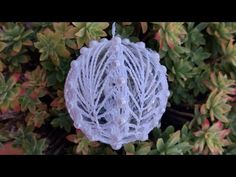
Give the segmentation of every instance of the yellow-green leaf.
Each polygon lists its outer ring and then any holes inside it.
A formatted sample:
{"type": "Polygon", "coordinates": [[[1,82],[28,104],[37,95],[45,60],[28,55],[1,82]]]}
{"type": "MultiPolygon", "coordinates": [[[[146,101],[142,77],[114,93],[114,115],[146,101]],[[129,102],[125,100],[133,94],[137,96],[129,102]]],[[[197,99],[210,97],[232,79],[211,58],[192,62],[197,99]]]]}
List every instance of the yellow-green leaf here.
{"type": "Polygon", "coordinates": [[[170,137],[167,142],[167,146],[169,147],[173,146],[177,143],[179,142],[180,138],[180,130],[179,130],[174,133],[170,135],[170,137]]]}
{"type": "Polygon", "coordinates": [[[0,41],[0,52],[2,52],[7,46],[7,44],[3,42],[0,41]]]}
{"type": "Polygon", "coordinates": [[[18,51],[19,53],[22,47],[22,41],[19,41],[13,45],[13,50],[18,53],[18,51]]]}

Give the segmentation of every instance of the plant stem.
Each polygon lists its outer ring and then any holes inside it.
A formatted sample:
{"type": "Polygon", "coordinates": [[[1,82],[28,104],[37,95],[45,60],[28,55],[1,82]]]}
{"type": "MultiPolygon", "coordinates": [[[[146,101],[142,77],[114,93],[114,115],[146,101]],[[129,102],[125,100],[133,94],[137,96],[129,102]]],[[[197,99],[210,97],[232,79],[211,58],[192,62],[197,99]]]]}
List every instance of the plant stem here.
{"type": "Polygon", "coordinates": [[[182,116],[185,116],[193,118],[194,116],[194,114],[185,112],[178,111],[171,108],[167,108],[168,111],[175,113],[182,116]]]}

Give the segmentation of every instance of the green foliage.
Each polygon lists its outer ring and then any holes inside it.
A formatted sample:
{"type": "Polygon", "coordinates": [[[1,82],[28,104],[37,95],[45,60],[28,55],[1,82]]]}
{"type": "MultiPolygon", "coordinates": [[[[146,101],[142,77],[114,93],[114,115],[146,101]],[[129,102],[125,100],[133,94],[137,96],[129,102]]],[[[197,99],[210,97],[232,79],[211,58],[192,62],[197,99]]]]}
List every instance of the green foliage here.
{"type": "Polygon", "coordinates": [[[131,143],[127,144],[124,145],[124,149],[126,153],[126,155],[146,155],[150,152],[152,144],[151,142],[140,142],[135,144],[131,143]]]}
{"type": "Polygon", "coordinates": [[[217,77],[215,73],[211,73],[210,76],[211,80],[209,81],[211,82],[207,81],[205,83],[209,89],[213,91],[213,90],[217,89],[215,90],[221,91],[224,93],[222,94],[228,95],[232,95],[236,94],[236,87],[235,89],[236,84],[235,80],[228,79],[227,75],[224,75],[220,72],[219,72],[217,77]]]}
{"type": "Polygon", "coordinates": [[[93,40],[97,40],[108,35],[106,33],[104,30],[105,29],[109,26],[109,23],[105,22],[73,22],[73,26],[74,25],[76,29],[76,33],[75,34],[78,47],[79,48],[81,48],[84,44],[88,45],[89,41],[93,40]]]}
{"type": "Polygon", "coordinates": [[[9,70],[11,71],[16,70],[20,72],[21,72],[21,64],[23,64],[29,62],[30,58],[26,53],[28,48],[32,47],[33,45],[32,39],[33,31],[32,29],[28,29],[21,23],[5,23],[5,24],[1,26],[0,39],[0,57],[3,62],[4,63],[8,65],[9,65],[9,70]]]}
{"type": "Polygon", "coordinates": [[[232,63],[233,66],[236,66],[236,46],[233,42],[233,40],[230,40],[227,45],[223,45],[222,48],[223,55],[223,59],[227,61],[228,62],[232,63]]]}
{"type": "Polygon", "coordinates": [[[51,122],[51,123],[53,126],[54,127],[58,127],[63,128],[69,133],[71,131],[72,121],[69,115],[67,114],[69,113],[64,112],[60,112],[55,110],[52,112],[52,116],[54,116],[54,118],[51,122]]]}
{"type": "MultiPolygon", "coordinates": [[[[182,22],[176,23],[171,22],[167,23],[159,22],[153,22],[155,29],[157,32],[155,36],[155,39],[159,41],[159,47],[162,51],[166,52],[169,49],[174,49],[174,52],[177,52],[178,48],[177,50],[176,47],[181,45],[183,41],[187,34],[182,22]]],[[[181,50],[181,47],[178,49],[181,50]]]]}
{"type": "Polygon", "coordinates": [[[183,59],[179,59],[181,60],[174,62],[173,66],[171,70],[171,73],[169,75],[170,81],[172,81],[176,79],[177,82],[183,87],[185,87],[185,81],[189,78],[191,78],[193,74],[192,71],[192,67],[190,63],[190,62],[187,61],[183,59]]]}
{"type": "Polygon", "coordinates": [[[30,29],[26,30],[24,26],[22,24],[18,23],[6,23],[6,24],[2,26],[2,30],[0,33],[0,49],[1,53],[3,50],[13,51],[10,53],[13,55],[15,55],[21,51],[23,46],[32,46],[32,41],[30,40],[30,36],[33,32],[32,29],[30,29]]]}
{"type": "Polygon", "coordinates": [[[197,137],[193,149],[194,152],[197,152],[201,154],[208,154],[209,152],[214,155],[221,154],[222,154],[224,150],[223,147],[226,146],[230,145],[231,142],[228,140],[227,135],[229,135],[230,131],[229,129],[223,129],[223,124],[219,121],[210,126],[208,119],[205,119],[201,126],[201,130],[194,132],[194,135],[197,137]]]}
{"type": "MultiPolygon", "coordinates": [[[[25,119],[27,123],[27,126],[33,126],[37,128],[39,128],[44,124],[45,120],[46,119],[50,116],[48,112],[47,111],[47,106],[45,104],[39,103],[34,110],[35,111],[32,111],[28,112],[28,113],[25,119]]],[[[31,110],[30,107],[29,110],[31,110]]]]}
{"type": "Polygon", "coordinates": [[[60,33],[58,33],[54,32],[47,28],[42,33],[38,33],[37,36],[38,42],[37,42],[34,44],[41,54],[40,57],[40,61],[50,60],[48,59],[50,59],[55,66],[59,66],[60,64],[60,57],[65,58],[69,58],[70,56],[70,52],[66,49],[65,42],[60,33]]]}
{"type": "Polygon", "coordinates": [[[21,90],[19,84],[17,84],[18,79],[19,81],[20,74],[18,73],[13,74],[9,79],[5,79],[5,78],[1,72],[0,75],[0,109],[2,113],[3,113],[11,109],[18,112],[19,111],[20,111],[19,103],[18,99],[21,92],[21,90]]]}
{"type": "Polygon", "coordinates": [[[210,116],[213,121],[214,119],[214,117],[223,122],[228,122],[227,118],[225,117],[225,113],[226,114],[231,110],[231,106],[225,102],[227,101],[221,91],[220,93],[216,95],[216,92],[212,92],[209,97],[206,103],[206,107],[210,112],[210,116]]]}
{"type": "Polygon", "coordinates": [[[45,139],[39,139],[36,134],[32,132],[32,128],[30,127],[23,129],[19,129],[18,135],[15,137],[14,146],[16,147],[20,146],[24,151],[26,155],[39,155],[43,154],[43,151],[47,148],[47,144],[45,139]]]}
{"type": "Polygon", "coordinates": [[[42,97],[46,95],[47,91],[46,86],[47,82],[46,77],[46,73],[44,69],[40,69],[40,67],[37,67],[34,71],[30,72],[26,72],[24,75],[25,79],[25,81],[26,82],[22,83],[22,87],[29,92],[26,94],[29,94],[30,98],[34,99],[42,97]]]}
{"type": "Polygon", "coordinates": [[[127,38],[131,36],[131,35],[134,31],[134,26],[128,25],[122,25],[116,24],[116,29],[118,34],[123,38],[127,38]]]}
{"type": "Polygon", "coordinates": [[[207,81],[205,82],[208,88],[212,91],[209,96],[206,102],[206,104],[203,104],[201,108],[202,112],[203,113],[207,115],[206,117],[210,116],[213,122],[215,118],[223,122],[227,123],[229,122],[227,116],[230,111],[232,106],[229,104],[229,101],[233,101],[235,99],[234,98],[230,96],[234,95],[235,97],[236,92],[235,85],[235,81],[233,80],[228,79],[226,75],[223,76],[221,72],[220,71],[217,77],[214,73],[211,73],[210,78],[211,78],[211,82],[207,81]]]}
{"type": "Polygon", "coordinates": [[[184,140],[187,138],[188,134],[187,130],[183,128],[182,131],[178,130],[179,131],[174,132],[174,128],[171,126],[164,131],[160,137],[160,138],[157,139],[155,148],[150,152],[150,154],[161,155],[181,155],[189,153],[187,152],[191,149],[191,145],[188,141],[184,140]]]}
{"type": "Polygon", "coordinates": [[[80,155],[99,155],[97,154],[104,155],[116,155],[117,153],[113,151],[110,147],[106,147],[100,143],[98,142],[93,142],[89,141],[85,135],[79,130],[78,131],[77,129],[76,134],[71,134],[66,137],[68,141],[72,142],[76,144],[77,144],[74,149],[74,153],[80,155]]]}
{"type": "Polygon", "coordinates": [[[230,40],[232,36],[232,34],[236,33],[236,23],[228,22],[212,22],[214,23],[210,23],[207,29],[207,31],[210,35],[214,36],[215,39],[220,43],[230,40]]]}

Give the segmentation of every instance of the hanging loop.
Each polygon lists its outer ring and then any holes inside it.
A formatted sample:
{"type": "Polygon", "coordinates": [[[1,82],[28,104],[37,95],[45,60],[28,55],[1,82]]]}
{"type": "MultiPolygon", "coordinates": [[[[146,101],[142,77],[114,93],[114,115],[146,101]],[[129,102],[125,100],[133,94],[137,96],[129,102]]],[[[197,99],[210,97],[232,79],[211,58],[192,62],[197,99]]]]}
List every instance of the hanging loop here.
{"type": "Polygon", "coordinates": [[[116,25],[115,21],[112,25],[112,37],[114,37],[116,32],[116,25]]]}

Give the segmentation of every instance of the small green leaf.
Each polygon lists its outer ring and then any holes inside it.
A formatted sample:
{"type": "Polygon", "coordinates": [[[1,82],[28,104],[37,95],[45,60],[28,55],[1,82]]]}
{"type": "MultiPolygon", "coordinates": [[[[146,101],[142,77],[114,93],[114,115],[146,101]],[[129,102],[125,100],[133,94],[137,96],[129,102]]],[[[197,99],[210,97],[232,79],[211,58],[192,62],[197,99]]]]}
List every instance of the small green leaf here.
{"type": "Polygon", "coordinates": [[[83,37],[85,35],[86,31],[85,32],[86,29],[85,28],[81,28],[77,33],[74,34],[78,37],[83,37]]]}
{"type": "Polygon", "coordinates": [[[22,47],[22,41],[19,41],[13,45],[13,50],[18,53],[18,51],[19,53],[22,47]]]}
{"type": "Polygon", "coordinates": [[[7,46],[8,45],[4,42],[1,42],[0,40],[0,52],[2,52],[7,46]]]}
{"type": "Polygon", "coordinates": [[[200,65],[203,61],[204,60],[210,57],[211,54],[205,51],[204,51],[202,47],[199,48],[195,51],[193,53],[191,59],[195,64],[200,65]]]}
{"type": "Polygon", "coordinates": [[[71,130],[72,125],[72,121],[68,114],[60,112],[58,112],[56,116],[51,122],[51,123],[53,126],[54,127],[58,127],[63,128],[69,133],[71,130]]]}
{"type": "Polygon", "coordinates": [[[165,146],[164,142],[162,138],[158,139],[158,140],[156,144],[156,147],[159,152],[161,152],[165,150],[165,146]]]}
{"type": "Polygon", "coordinates": [[[169,147],[173,146],[180,141],[180,131],[179,130],[175,132],[176,133],[171,134],[169,139],[166,144],[167,144],[168,148],[169,147]]]}
{"type": "Polygon", "coordinates": [[[47,75],[47,85],[48,87],[56,85],[57,81],[56,77],[56,73],[51,73],[47,75]]]}
{"type": "Polygon", "coordinates": [[[151,148],[151,145],[148,143],[144,143],[146,144],[143,144],[139,146],[138,146],[137,150],[135,154],[138,155],[146,155],[150,152],[151,148]]]}
{"type": "Polygon", "coordinates": [[[174,132],[174,127],[172,126],[168,126],[162,134],[162,136],[161,136],[165,142],[167,139],[168,139],[170,134],[174,132]]]}
{"type": "Polygon", "coordinates": [[[125,151],[129,153],[135,153],[135,148],[134,144],[130,143],[129,144],[125,144],[124,147],[125,151]]]}

